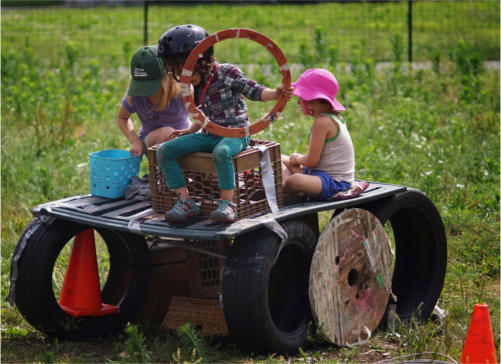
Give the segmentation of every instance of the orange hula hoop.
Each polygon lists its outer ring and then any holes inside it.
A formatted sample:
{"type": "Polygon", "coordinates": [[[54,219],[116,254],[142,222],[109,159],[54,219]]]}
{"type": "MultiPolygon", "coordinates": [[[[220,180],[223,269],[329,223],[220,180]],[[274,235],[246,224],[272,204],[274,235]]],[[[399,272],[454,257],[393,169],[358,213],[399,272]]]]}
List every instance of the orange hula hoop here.
{"type": "Polygon", "coordinates": [[[257,122],[249,126],[241,128],[229,128],[218,125],[208,119],[196,106],[193,95],[190,89],[191,78],[197,61],[208,48],[221,41],[234,38],[244,38],[252,40],[264,46],[274,57],[279,67],[282,77],[282,85],[286,88],[291,87],[291,78],[290,69],[285,56],[278,46],[270,39],[262,34],[251,29],[239,28],[231,28],[214,33],[206,38],[194,48],[186,60],[183,69],[181,77],[181,91],[186,109],[187,109],[194,121],[199,123],[209,132],[213,134],[225,137],[243,137],[253,135],[261,131],[277,120],[288,101],[284,97],[280,97],[270,112],[257,122]]]}

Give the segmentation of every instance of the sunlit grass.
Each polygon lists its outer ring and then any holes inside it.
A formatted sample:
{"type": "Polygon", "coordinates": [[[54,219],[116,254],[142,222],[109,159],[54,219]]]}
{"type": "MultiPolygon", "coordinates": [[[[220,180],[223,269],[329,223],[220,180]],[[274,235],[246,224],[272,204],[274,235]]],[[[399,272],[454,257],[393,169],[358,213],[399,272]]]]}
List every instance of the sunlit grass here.
{"type": "MultiPolygon", "coordinates": [[[[433,323],[403,323],[396,328],[403,335],[398,341],[385,331],[377,331],[372,341],[375,352],[391,350],[393,356],[421,350],[444,352],[458,359],[474,304],[482,300],[489,304],[493,322],[499,322],[499,99],[499,69],[484,69],[477,41],[453,39],[435,59],[435,66],[412,71],[397,62],[385,67],[378,66],[374,55],[362,54],[360,29],[352,32],[360,36],[351,42],[331,31],[327,19],[340,4],[324,4],[320,6],[231,6],[233,17],[225,17],[226,7],[218,5],[185,7],[179,6],[167,16],[167,7],[152,7],[149,36],[154,39],[170,25],[192,22],[204,25],[211,31],[234,26],[245,26],[259,30],[277,42],[292,63],[312,62],[312,66],[330,67],[340,83],[339,100],[347,109],[345,115],[355,147],[357,166],[356,178],[404,185],[424,191],[436,204],[445,225],[449,251],[446,281],[439,304],[450,313],[439,333],[433,323]],[[314,45],[320,38],[326,45],[339,47],[324,54],[325,59],[319,59],[320,48],[314,45]],[[359,50],[347,57],[347,47],[359,50]],[[305,30],[291,34],[298,27],[305,30]]],[[[28,342],[37,347],[33,360],[52,360],[71,361],[79,356],[51,342],[43,342],[16,310],[7,304],[10,262],[16,241],[31,218],[30,209],[40,203],[89,192],[88,153],[109,148],[127,149],[128,144],[116,125],[116,112],[129,80],[128,64],[131,53],[142,43],[142,34],[128,25],[141,23],[141,8],[123,9],[103,9],[98,11],[61,9],[49,11],[11,10],[2,12],[2,173],[2,338],[28,342]]],[[[242,64],[249,76],[271,87],[280,84],[280,74],[264,47],[247,44],[244,39],[216,45],[216,59],[242,64]]],[[[280,142],[282,153],[306,152],[312,119],[301,114],[294,98],[287,106],[281,118],[254,138],[280,142]]],[[[393,33],[397,25],[387,25],[386,5],[382,5],[373,11],[374,20],[364,25],[376,34],[382,30],[384,60],[406,59],[393,33]]],[[[433,14],[442,18],[444,22],[416,20],[416,29],[436,29],[453,21],[453,14],[440,2],[445,12],[433,14]]],[[[106,277],[109,261],[105,244],[96,233],[101,281],[106,277]]],[[[250,119],[255,122],[271,109],[272,103],[248,102],[250,119]]],[[[499,4],[494,2],[475,5],[481,19],[498,18],[499,4]]],[[[150,338],[149,347],[157,361],[171,361],[174,348],[165,357],[166,346],[150,338]]],[[[62,283],[71,245],[67,245],[60,259],[54,285],[57,293],[62,283]]],[[[107,352],[111,360],[120,360],[120,338],[107,352]]],[[[361,353],[346,349],[342,352],[334,347],[333,355],[358,357],[361,353]]],[[[319,216],[321,228],[327,224],[332,214],[328,212],[319,216]]],[[[294,80],[307,65],[298,64],[291,72],[294,80]]],[[[455,11],[468,13],[473,2],[459,6],[455,11]]],[[[484,42],[483,46],[499,51],[498,37],[494,45],[484,42]]],[[[7,353],[18,362],[24,357],[7,349],[7,353]]],[[[424,4],[417,4],[414,11],[426,15],[424,4]]],[[[499,342],[499,325],[493,325],[497,346],[499,342]]],[[[175,340],[165,335],[165,343],[176,345],[175,340]]],[[[147,162],[143,159],[141,173],[147,173],[147,162]]],[[[344,12],[357,7],[345,4],[344,12]]],[[[340,20],[349,28],[350,18],[340,20]]],[[[86,361],[99,361],[97,354],[86,361]]],[[[364,15],[371,10],[363,3],[364,15]]],[[[499,37],[499,23],[493,27],[499,37]]]]}

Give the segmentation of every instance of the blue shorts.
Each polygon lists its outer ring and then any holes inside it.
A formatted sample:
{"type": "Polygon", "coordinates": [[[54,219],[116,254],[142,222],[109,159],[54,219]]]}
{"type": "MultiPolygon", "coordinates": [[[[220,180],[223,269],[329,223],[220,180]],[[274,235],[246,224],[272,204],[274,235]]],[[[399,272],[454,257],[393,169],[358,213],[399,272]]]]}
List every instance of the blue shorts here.
{"type": "Polygon", "coordinates": [[[308,168],[304,167],[303,170],[303,174],[305,174],[319,177],[322,182],[322,189],[321,193],[319,197],[314,198],[314,200],[326,200],[330,198],[335,194],[339,192],[348,190],[351,186],[351,183],[343,181],[337,181],[332,178],[329,174],[322,170],[312,170],[308,168]]]}

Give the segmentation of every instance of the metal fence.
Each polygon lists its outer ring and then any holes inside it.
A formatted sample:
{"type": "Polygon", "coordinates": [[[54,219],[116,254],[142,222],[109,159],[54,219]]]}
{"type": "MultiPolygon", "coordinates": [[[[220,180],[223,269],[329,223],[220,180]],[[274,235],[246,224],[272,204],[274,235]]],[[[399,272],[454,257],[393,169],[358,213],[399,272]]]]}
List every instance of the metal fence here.
{"type": "MultiPolygon", "coordinates": [[[[364,58],[370,57],[376,61],[394,61],[398,46],[402,48],[401,52],[405,55],[405,59],[410,62],[414,60],[428,60],[440,52],[452,49],[459,41],[463,41],[478,51],[484,59],[499,60],[499,2],[495,0],[347,0],[317,1],[249,1],[245,0],[235,1],[212,1],[208,0],[195,3],[250,4],[274,5],[313,6],[318,3],[338,3],[329,9],[332,22],[324,22],[314,29],[323,28],[326,33],[339,34],[352,38],[352,43],[342,42],[345,49],[338,50],[345,62],[353,57],[354,48],[361,52],[364,58]],[[337,26],[335,19],[344,14],[347,9],[351,17],[351,24],[344,26],[337,26]],[[489,33],[489,24],[498,19],[497,31],[489,33]]],[[[157,33],[151,38],[151,30],[157,30],[148,22],[160,23],[167,18],[170,8],[166,5],[179,4],[194,4],[189,1],[160,1],[150,0],[143,2],[143,43],[156,42],[158,37],[157,33]]],[[[315,32],[313,32],[311,39],[315,40],[315,32]]]]}
{"type": "MultiPolygon", "coordinates": [[[[2,1],[2,45],[7,49],[13,45],[30,47],[44,60],[58,57],[58,49],[74,50],[76,56],[91,59],[98,57],[108,63],[127,65],[133,51],[143,44],[155,44],[164,31],[177,24],[192,23],[201,25],[211,32],[232,27],[243,27],[252,28],[267,35],[283,48],[290,62],[313,63],[323,57],[328,60],[339,62],[351,62],[355,59],[370,59],[376,62],[395,61],[428,61],[436,57],[445,58],[459,42],[466,44],[485,60],[500,60],[499,19],[500,5],[498,0],[440,0],[394,0],[390,1],[333,1],[329,2],[307,1],[265,1],[253,2],[247,1],[217,2],[211,1],[183,2],[169,1],[95,2],[102,5],[90,9],[92,2],[68,1],[57,7],[39,7],[6,8],[2,1]],[[101,45],[107,43],[116,45],[112,51],[102,49],[101,45]],[[288,28],[286,35],[276,35],[279,28],[288,28]]],[[[227,50],[244,59],[249,51],[240,49],[227,50]]]]}

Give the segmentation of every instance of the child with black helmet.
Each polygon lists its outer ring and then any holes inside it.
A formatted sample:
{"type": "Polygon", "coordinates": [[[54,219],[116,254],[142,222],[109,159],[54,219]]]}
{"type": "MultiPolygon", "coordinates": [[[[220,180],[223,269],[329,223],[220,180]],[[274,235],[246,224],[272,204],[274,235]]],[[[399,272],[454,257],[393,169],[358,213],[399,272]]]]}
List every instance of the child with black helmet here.
{"type": "MultiPolygon", "coordinates": [[[[217,209],[211,213],[210,219],[214,221],[230,222],[236,220],[236,206],[233,201],[233,194],[235,186],[232,158],[248,146],[251,137],[234,138],[224,137],[210,134],[204,128],[200,133],[201,125],[193,122],[191,127],[173,132],[171,136],[177,138],[167,141],[158,148],[157,157],[160,166],[166,178],[169,188],[177,194],[178,202],[166,215],[166,220],[173,222],[183,221],[190,217],[199,215],[199,208],[189,194],[183,174],[176,161],[178,157],[195,152],[212,152],[218,178],[218,185],[220,189],[220,198],[217,209]]],[[[194,99],[201,110],[212,122],[230,128],[241,128],[249,125],[247,107],[243,96],[254,101],[264,101],[277,100],[282,93],[288,100],[292,97],[292,88],[286,90],[281,86],[271,89],[261,85],[250,79],[238,68],[231,64],[217,64],[214,60],[212,46],[200,58],[191,77],[191,82],[194,89],[194,99]]],[[[158,43],[157,54],[163,58],[168,71],[176,78],[180,77],[184,63],[193,48],[209,35],[206,30],[196,25],[187,24],[175,27],[164,33],[158,43]]]]}
{"type": "Polygon", "coordinates": [[[122,101],[117,117],[117,122],[122,132],[127,138],[131,144],[130,151],[132,156],[143,154],[146,148],[166,141],[174,130],[187,128],[190,126],[189,115],[185,108],[178,83],[165,70],[162,58],[156,56],[156,46],[144,46],[135,52],[131,60],[131,78],[128,90],[122,101]],[[137,113],[141,123],[141,127],[138,135],[130,118],[132,113],[137,113]]]}

